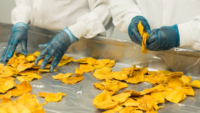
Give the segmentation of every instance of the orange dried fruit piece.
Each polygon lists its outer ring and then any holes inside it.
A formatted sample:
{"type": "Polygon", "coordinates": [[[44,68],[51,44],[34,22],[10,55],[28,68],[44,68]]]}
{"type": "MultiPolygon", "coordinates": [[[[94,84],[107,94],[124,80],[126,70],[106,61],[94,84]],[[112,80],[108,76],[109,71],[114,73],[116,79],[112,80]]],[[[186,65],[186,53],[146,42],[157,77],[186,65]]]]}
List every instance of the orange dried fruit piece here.
{"type": "MultiPolygon", "coordinates": [[[[4,93],[8,91],[8,90],[13,88],[13,87],[17,86],[17,85],[14,80],[10,80],[12,79],[8,80],[3,82],[1,82],[0,87],[0,93],[4,93]]],[[[1,78],[0,77],[0,79],[1,79],[1,78]]]]}
{"type": "Polygon", "coordinates": [[[27,61],[30,62],[35,61],[36,60],[36,56],[33,54],[28,54],[26,57],[27,61]]]}
{"type": "Polygon", "coordinates": [[[68,73],[64,74],[62,73],[57,74],[59,75],[53,76],[51,77],[56,80],[60,80],[64,78],[68,78],[72,76],[74,74],[72,73],[68,73]]]}
{"type": "Polygon", "coordinates": [[[130,93],[119,93],[121,94],[117,94],[113,96],[112,95],[112,100],[116,102],[122,103],[126,101],[131,95],[130,93]]]}
{"type": "Polygon", "coordinates": [[[144,81],[150,83],[151,83],[151,82],[154,78],[154,76],[152,75],[144,75],[144,81]]]}
{"type": "Polygon", "coordinates": [[[59,67],[64,65],[72,61],[73,59],[73,57],[69,57],[66,59],[61,59],[61,60],[57,66],[59,67]]]}
{"type": "Polygon", "coordinates": [[[69,78],[65,78],[61,79],[63,83],[71,85],[81,81],[85,78],[83,77],[67,77],[69,78]]]}
{"type": "Polygon", "coordinates": [[[83,72],[80,68],[79,70],[76,66],[75,71],[75,76],[78,77],[82,76],[83,74],[83,72]]]}
{"type": "Polygon", "coordinates": [[[191,77],[189,76],[183,75],[180,79],[184,86],[185,85],[190,85],[191,79],[191,77]]]}
{"type": "Polygon", "coordinates": [[[17,88],[10,90],[11,93],[13,97],[19,96],[25,93],[31,92],[32,88],[30,84],[26,81],[24,81],[18,85],[17,84],[17,88]]]}
{"type": "Polygon", "coordinates": [[[25,70],[34,66],[34,63],[29,63],[25,64],[19,64],[17,67],[18,72],[21,72],[25,70]]]}
{"type": "Polygon", "coordinates": [[[133,90],[126,90],[122,93],[130,93],[132,97],[133,96],[141,96],[141,93],[137,91],[133,90]]]}
{"type": "Polygon", "coordinates": [[[119,113],[132,113],[133,110],[135,110],[131,107],[127,107],[123,108],[120,112],[119,110],[119,113]]]}
{"type": "Polygon", "coordinates": [[[181,82],[180,78],[176,77],[174,77],[168,80],[168,87],[173,88],[175,88],[181,86],[182,88],[183,85],[182,80],[181,82]]]}
{"type": "Polygon", "coordinates": [[[153,99],[151,95],[144,95],[144,96],[137,100],[138,103],[139,101],[139,109],[142,110],[148,111],[154,109],[154,105],[156,104],[156,100],[153,99]]]}
{"type": "Polygon", "coordinates": [[[0,100],[4,98],[11,98],[12,95],[11,92],[9,92],[3,95],[0,95],[0,100]]]}
{"type": "Polygon", "coordinates": [[[94,83],[93,85],[97,88],[101,90],[104,90],[105,89],[104,85],[101,84],[103,83],[94,83]]]}
{"type": "Polygon", "coordinates": [[[81,64],[80,67],[81,70],[85,72],[92,72],[95,68],[93,66],[86,64],[81,64]]]}
{"type": "Polygon", "coordinates": [[[114,110],[112,111],[118,112],[122,110],[124,108],[122,106],[118,105],[114,108],[113,108],[109,110],[114,110]]]}
{"type": "Polygon", "coordinates": [[[32,74],[34,73],[39,74],[38,70],[34,70],[32,69],[30,70],[26,70],[19,73],[19,75],[23,75],[21,76],[32,74]]]}
{"type": "Polygon", "coordinates": [[[139,103],[131,98],[129,98],[121,105],[123,106],[130,107],[135,106],[139,106],[139,103]]]}
{"type": "Polygon", "coordinates": [[[112,69],[107,67],[103,67],[105,68],[97,69],[93,74],[93,76],[98,79],[101,80],[107,79],[111,79],[114,77],[112,75],[108,75],[108,73],[110,73],[112,69]]]}
{"type": "Polygon", "coordinates": [[[196,88],[200,88],[200,82],[197,78],[196,80],[192,81],[190,84],[192,87],[196,88]]]}
{"type": "Polygon", "coordinates": [[[10,77],[18,75],[17,74],[17,70],[16,69],[9,66],[6,66],[2,68],[0,75],[0,77],[10,77]]]}
{"type": "Polygon", "coordinates": [[[177,78],[181,78],[183,74],[183,72],[173,72],[168,75],[170,76],[167,76],[164,82],[164,83],[168,83],[170,79],[177,78]]]}
{"type": "Polygon", "coordinates": [[[55,93],[57,94],[53,93],[39,92],[41,93],[38,93],[39,98],[40,97],[44,97],[45,99],[45,101],[50,102],[58,102],[62,100],[62,97],[67,95],[67,94],[60,92],[55,93]]]}
{"type": "MultiPolygon", "coordinates": [[[[50,71],[50,69],[39,69],[38,72],[45,73],[43,72],[49,73],[50,71]]],[[[55,72],[57,72],[57,69],[52,70],[55,72]]]]}
{"type": "Polygon", "coordinates": [[[99,94],[93,99],[93,105],[96,107],[100,109],[110,109],[115,108],[118,104],[118,102],[113,102],[112,100],[112,96],[108,94],[110,93],[103,92],[99,94]]]}
{"type": "Polygon", "coordinates": [[[111,75],[114,79],[119,80],[125,80],[129,77],[128,76],[125,72],[121,71],[116,71],[118,72],[111,72],[110,75],[111,73],[110,77],[111,75]]]}
{"type": "Polygon", "coordinates": [[[183,90],[186,95],[194,96],[195,94],[195,93],[192,87],[190,86],[186,86],[188,87],[183,87],[183,90]]]}
{"type": "Polygon", "coordinates": [[[96,69],[99,69],[105,67],[110,61],[110,59],[104,59],[100,60],[96,60],[93,65],[96,69]]]}
{"type": "Polygon", "coordinates": [[[137,26],[138,28],[138,30],[142,38],[142,54],[146,54],[148,50],[146,48],[146,42],[149,37],[149,36],[148,32],[144,31],[144,28],[141,22],[142,21],[140,21],[137,26]]]}
{"type": "Polygon", "coordinates": [[[159,92],[152,92],[151,95],[155,100],[157,100],[158,103],[165,103],[165,98],[163,92],[163,91],[159,92]]]}
{"type": "Polygon", "coordinates": [[[30,74],[26,76],[18,76],[17,79],[21,82],[25,81],[29,82],[33,80],[34,79],[39,79],[43,78],[39,75],[35,73],[31,73],[33,74],[30,74]]]}
{"type": "Polygon", "coordinates": [[[122,71],[126,73],[128,75],[131,73],[132,67],[128,68],[122,68],[122,71]]]}
{"type": "Polygon", "coordinates": [[[115,61],[114,60],[110,60],[110,61],[107,65],[106,63],[106,67],[110,67],[110,68],[114,66],[115,65],[115,61]]]}
{"type": "Polygon", "coordinates": [[[66,57],[68,56],[64,54],[61,59],[64,60],[66,60],[70,57],[66,57]]]}
{"type": "Polygon", "coordinates": [[[168,88],[165,92],[165,96],[166,100],[167,100],[174,103],[178,103],[186,98],[186,96],[182,87],[175,87],[177,88],[173,89],[168,88]]]}
{"type": "Polygon", "coordinates": [[[18,59],[17,61],[16,57],[11,57],[7,63],[8,66],[11,66],[15,68],[18,66],[18,59]]]}
{"type": "Polygon", "coordinates": [[[168,74],[173,73],[171,71],[167,70],[158,70],[158,73],[161,73],[165,75],[170,75],[168,74]]]}
{"type": "Polygon", "coordinates": [[[143,95],[148,94],[152,92],[156,92],[163,91],[166,89],[163,85],[160,84],[154,87],[149,89],[147,88],[139,93],[141,93],[141,95],[143,95]]]}
{"type": "Polygon", "coordinates": [[[116,92],[120,90],[121,89],[128,87],[128,84],[114,80],[111,80],[107,79],[104,86],[105,86],[105,89],[111,91],[116,92]]]}

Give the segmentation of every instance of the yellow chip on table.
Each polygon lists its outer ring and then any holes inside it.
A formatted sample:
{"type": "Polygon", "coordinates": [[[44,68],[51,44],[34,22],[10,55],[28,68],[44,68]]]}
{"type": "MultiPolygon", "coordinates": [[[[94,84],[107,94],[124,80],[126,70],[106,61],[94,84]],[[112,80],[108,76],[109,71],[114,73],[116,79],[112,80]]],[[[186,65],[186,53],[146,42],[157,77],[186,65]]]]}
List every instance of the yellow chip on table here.
{"type": "Polygon", "coordinates": [[[115,65],[115,61],[114,60],[110,60],[110,61],[107,65],[106,63],[106,67],[110,67],[110,68],[114,66],[115,65]]]}
{"type": "MultiPolygon", "coordinates": [[[[13,89],[12,88],[17,86],[17,85],[14,80],[10,79],[11,80],[7,80],[5,81],[0,83],[0,93],[4,93],[8,91],[9,89],[13,89]]],[[[1,79],[1,78],[0,77],[0,79],[1,79]]]]}
{"type": "Polygon", "coordinates": [[[61,60],[57,66],[59,67],[64,65],[72,61],[73,59],[73,57],[69,57],[67,58],[63,57],[65,58],[61,60]]]}
{"type": "Polygon", "coordinates": [[[111,79],[114,77],[108,73],[110,73],[112,69],[108,67],[103,67],[105,68],[97,69],[93,74],[93,76],[98,79],[101,80],[107,79],[111,79]]]}
{"type": "Polygon", "coordinates": [[[67,77],[69,78],[65,78],[61,79],[63,83],[71,85],[83,80],[85,78],[83,77],[67,77]]]}
{"type": "Polygon", "coordinates": [[[80,69],[79,70],[76,66],[75,71],[75,76],[78,77],[82,76],[84,72],[80,69]]]}
{"type": "Polygon", "coordinates": [[[21,82],[25,81],[29,82],[33,80],[34,79],[39,79],[43,78],[39,75],[35,73],[31,73],[33,74],[30,74],[26,76],[18,76],[17,79],[21,82]]]}
{"type": "Polygon", "coordinates": [[[80,67],[81,70],[85,72],[92,72],[95,68],[93,66],[86,64],[81,64],[80,67]]]}
{"type": "Polygon", "coordinates": [[[196,80],[192,81],[190,84],[192,87],[196,88],[200,88],[200,82],[197,78],[196,80]]]}
{"type": "Polygon", "coordinates": [[[57,74],[59,75],[53,76],[51,77],[56,80],[60,80],[64,78],[68,78],[72,76],[74,74],[72,73],[68,73],[64,74],[62,73],[57,74]]]}
{"type": "Polygon", "coordinates": [[[17,67],[18,72],[21,72],[34,66],[34,63],[28,63],[26,64],[19,64],[17,67]]]}
{"type": "Polygon", "coordinates": [[[12,96],[15,97],[19,96],[25,93],[31,92],[32,91],[32,87],[31,86],[27,81],[24,81],[18,85],[17,84],[17,88],[11,90],[7,93],[11,92],[12,96]]]}
{"type": "Polygon", "coordinates": [[[58,102],[62,100],[62,97],[68,95],[66,94],[61,92],[55,93],[57,94],[53,93],[39,92],[41,93],[38,93],[39,98],[40,97],[44,97],[47,102],[58,102]]]}
{"type": "Polygon", "coordinates": [[[101,90],[104,90],[105,88],[104,84],[103,86],[102,83],[94,83],[93,85],[97,88],[101,90]]]}
{"type": "Polygon", "coordinates": [[[126,101],[131,95],[130,93],[122,93],[112,96],[112,100],[116,102],[122,103],[126,101]]]}
{"type": "Polygon", "coordinates": [[[110,59],[103,59],[99,60],[96,60],[93,65],[96,69],[99,69],[105,67],[110,61],[110,59]]]}
{"type": "MultiPolygon", "coordinates": [[[[50,69],[39,69],[38,72],[40,72],[45,73],[43,72],[49,73],[50,71],[50,69]]],[[[53,72],[57,72],[57,69],[54,69],[53,72]]]]}

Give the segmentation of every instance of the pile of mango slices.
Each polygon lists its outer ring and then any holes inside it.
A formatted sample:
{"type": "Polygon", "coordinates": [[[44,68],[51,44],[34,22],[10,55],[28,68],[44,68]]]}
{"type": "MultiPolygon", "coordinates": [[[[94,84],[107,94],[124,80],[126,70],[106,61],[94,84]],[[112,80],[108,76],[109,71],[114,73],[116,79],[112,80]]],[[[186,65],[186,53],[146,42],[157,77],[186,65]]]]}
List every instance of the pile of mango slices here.
{"type": "Polygon", "coordinates": [[[138,68],[133,64],[133,67],[127,68],[122,68],[122,71],[111,72],[112,68],[106,67],[96,70],[93,74],[94,77],[102,81],[102,82],[98,83],[94,83],[95,87],[104,91],[97,95],[93,100],[93,104],[96,108],[106,110],[108,110],[102,113],[144,113],[142,112],[151,113],[157,113],[157,110],[163,107],[164,103],[168,101],[174,103],[178,103],[186,98],[187,95],[192,96],[196,95],[193,88],[200,88],[200,81],[197,79],[191,82],[191,77],[185,75],[181,72],[159,71],[148,71],[146,67],[138,68]],[[122,93],[118,93],[119,90],[128,87],[127,83],[136,84],[143,82],[147,82],[151,83],[154,87],[148,89],[148,87],[142,91],[128,90],[123,91],[122,93]]]}

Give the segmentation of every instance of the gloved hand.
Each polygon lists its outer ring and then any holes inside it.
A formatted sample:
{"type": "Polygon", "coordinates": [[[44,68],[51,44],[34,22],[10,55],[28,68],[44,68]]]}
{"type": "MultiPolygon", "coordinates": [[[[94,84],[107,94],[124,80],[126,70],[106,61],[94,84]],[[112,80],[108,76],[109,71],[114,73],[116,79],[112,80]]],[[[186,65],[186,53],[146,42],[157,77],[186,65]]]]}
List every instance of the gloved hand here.
{"type": "Polygon", "coordinates": [[[43,44],[39,45],[40,48],[44,48],[44,49],[37,58],[35,62],[35,65],[37,65],[39,60],[42,60],[40,59],[44,58],[43,63],[42,61],[41,68],[44,69],[45,67],[45,66],[52,57],[54,57],[52,62],[51,63],[50,71],[53,72],[54,68],[57,66],[60,61],[62,57],[65,53],[70,45],[75,42],[78,41],[78,38],[75,37],[68,28],[66,28],[63,30],[55,36],[53,38],[51,41],[45,44],[43,44]]]}
{"type": "Polygon", "coordinates": [[[150,34],[149,38],[146,43],[147,44],[146,48],[150,50],[156,51],[163,50],[168,50],[174,47],[178,47],[180,44],[179,34],[178,27],[177,25],[172,25],[174,26],[165,26],[158,29],[152,30],[151,34],[150,34]]]}
{"type": "Polygon", "coordinates": [[[139,22],[141,21],[143,26],[144,26],[144,30],[150,34],[151,30],[148,22],[143,16],[137,16],[133,18],[129,26],[128,31],[129,36],[133,42],[134,42],[141,45],[142,43],[142,38],[140,34],[139,35],[138,27],[137,27],[139,22]]]}
{"type": "Polygon", "coordinates": [[[12,56],[19,42],[20,44],[21,42],[22,52],[25,55],[27,55],[27,39],[28,41],[27,35],[29,26],[27,24],[20,22],[16,24],[12,27],[12,34],[9,40],[8,44],[1,54],[0,61],[1,62],[6,63],[12,56]]]}

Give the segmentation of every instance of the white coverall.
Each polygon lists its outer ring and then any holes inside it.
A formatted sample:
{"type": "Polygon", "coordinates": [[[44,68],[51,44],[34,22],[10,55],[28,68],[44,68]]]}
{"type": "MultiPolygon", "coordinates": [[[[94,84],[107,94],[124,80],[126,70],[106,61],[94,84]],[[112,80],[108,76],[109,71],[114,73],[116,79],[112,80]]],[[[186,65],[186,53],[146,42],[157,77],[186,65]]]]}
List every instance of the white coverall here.
{"type": "Polygon", "coordinates": [[[27,24],[30,22],[31,25],[47,29],[54,30],[59,30],[59,31],[65,28],[66,27],[68,27],[73,34],[78,38],[83,37],[87,38],[91,38],[99,34],[109,37],[112,33],[114,27],[112,23],[110,12],[108,8],[108,1],[106,0],[15,0],[16,2],[16,6],[12,11],[12,23],[15,24],[19,22],[23,22],[27,24]]]}
{"type": "Polygon", "coordinates": [[[159,28],[163,26],[171,26],[177,23],[180,37],[180,46],[186,46],[191,45],[194,49],[199,50],[200,50],[200,0],[109,0],[110,4],[111,14],[113,18],[113,22],[116,27],[120,30],[126,33],[128,32],[128,27],[132,19],[136,16],[142,16],[146,18],[150,25],[151,29],[154,29],[159,28]]]}

